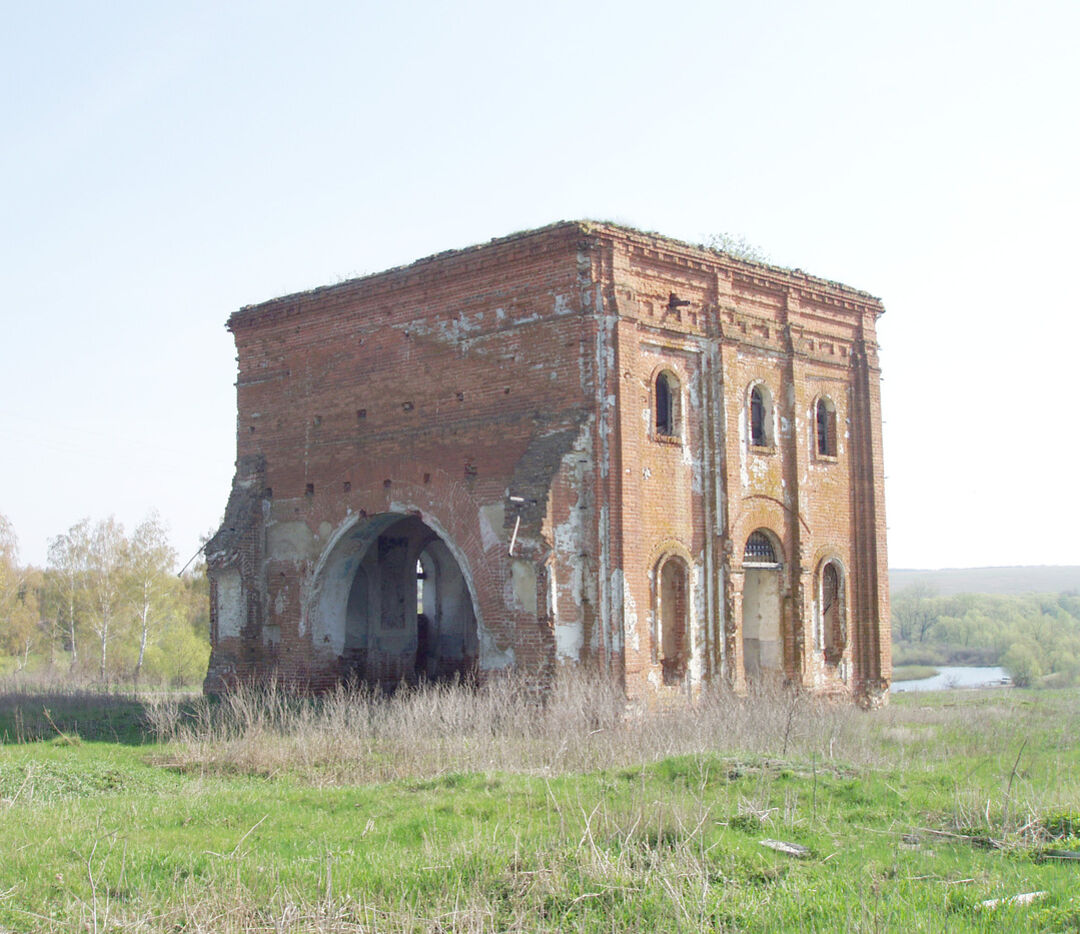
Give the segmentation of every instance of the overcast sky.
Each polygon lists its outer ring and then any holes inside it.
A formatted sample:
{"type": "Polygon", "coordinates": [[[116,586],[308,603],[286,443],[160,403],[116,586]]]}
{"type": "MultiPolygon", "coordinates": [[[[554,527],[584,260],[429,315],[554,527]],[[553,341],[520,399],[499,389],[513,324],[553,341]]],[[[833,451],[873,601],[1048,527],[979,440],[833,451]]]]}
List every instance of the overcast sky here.
{"type": "Polygon", "coordinates": [[[223,322],[235,308],[561,219],[608,219],[695,242],[721,230],[746,237],[776,261],[880,295],[890,564],[896,568],[1080,562],[1076,474],[1080,453],[1074,393],[1080,367],[1076,262],[1080,213],[1080,2],[776,2],[318,3],[140,3],[3,3],[0,163],[0,314],[0,511],[14,523],[24,561],[44,563],[48,540],[82,518],[115,515],[130,528],[156,507],[184,561],[224,512],[235,453],[235,352],[223,322]]]}

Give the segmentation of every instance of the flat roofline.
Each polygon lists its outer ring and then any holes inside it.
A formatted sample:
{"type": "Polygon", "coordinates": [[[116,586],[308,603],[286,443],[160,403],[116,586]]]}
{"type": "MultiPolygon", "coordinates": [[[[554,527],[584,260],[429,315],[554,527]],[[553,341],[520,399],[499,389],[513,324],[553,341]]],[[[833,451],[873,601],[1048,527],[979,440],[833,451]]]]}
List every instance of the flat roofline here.
{"type": "Polygon", "coordinates": [[[762,275],[794,285],[842,294],[860,302],[877,306],[879,315],[883,310],[880,298],[837,281],[811,275],[803,271],[742,258],[701,244],[694,244],[651,231],[644,231],[614,222],[583,219],[570,221],[559,221],[537,228],[515,232],[465,247],[449,249],[419,258],[414,261],[336,283],[285,294],[259,302],[243,306],[229,317],[229,326],[249,316],[275,308],[295,304],[303,300],[349,290],[360,284],[417,270],[443,261],[465,257],[503,246],[531,239],[551,237],[556,234],[573,232],[580,235],[604,235],[645,246],[667,248],[705,262],[717,262],[750,275],[762,275]]]}

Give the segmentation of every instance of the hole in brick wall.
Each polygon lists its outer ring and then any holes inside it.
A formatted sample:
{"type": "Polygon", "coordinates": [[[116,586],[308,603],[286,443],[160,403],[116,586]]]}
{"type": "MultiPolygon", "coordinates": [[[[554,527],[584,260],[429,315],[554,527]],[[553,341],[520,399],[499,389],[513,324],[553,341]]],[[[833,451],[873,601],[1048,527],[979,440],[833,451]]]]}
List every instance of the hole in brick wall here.
{"type": "Polygon", "coordinates": [[[263,495],[265,499],[271,499],[273,496],[273,492],[271,487],[267,486],[264,490],[263,495]]]}
{"type": "Polygon", "coordinates": [[[356,416],[358,420],[366,419],[367,415],[366,409],[358,409],[356,412],[356,416]]]}
{"type": "Polygon", "coordinates": [[[414,410],[414,405],[412,401],[407,401],[402,404],[403,411],[408,412],[414,410]]]}
{"type": "Polygon", "coordinates": [[[511,388],[508,386],[504,388],[504,394],[508,394],[511,392],[511,388]]]}
{"type": "Polygon", "coordinates": [[[313,425],[316,427],[320,426],[322,422],[322,419],[321,415],[315,415],[313,419],[313,425]]]}
{"type": "Polygon", "coordinates": [[[475,477],[477,474],[477,470],[476,466],[470,463],[466,463],[464,469],[464,476],[467,478],[475,477]]]}
{"type": "Polygon", "coordinates": [[[456,397],[459,402],[464,401],[464,392],[460,391],[456,392],[456,397]]]}
{"type": "Polygon", "coordinates": [[[423,482],[425,485],[430,483],[431,476],[430,473],[424,473],[423,478],[423,482]]]}
{"type": "Polygon", "coordinates": [[[306,484],[305,493],[307,495],[313,495],[315,491],[315,488],[313,483],[306,484]]]}
{"type": "Polygon", "coordinates": [[[351,482],[346,480],[343,484],[343,493],[347,493],[351,492],[351,482]]]}
{"type": "Polygon", "coordinates": [[[256,427],[254,425],[250,425],[252,426],[249,426],[249,430],[252,434],[256,431],[256,427]]]}
{"type": "Polygon", "coordinates": [[[392,483],[391,479],[384,479],[383,484],[384,488],[388,488],[387,489],[391,487],[392,483]]]}

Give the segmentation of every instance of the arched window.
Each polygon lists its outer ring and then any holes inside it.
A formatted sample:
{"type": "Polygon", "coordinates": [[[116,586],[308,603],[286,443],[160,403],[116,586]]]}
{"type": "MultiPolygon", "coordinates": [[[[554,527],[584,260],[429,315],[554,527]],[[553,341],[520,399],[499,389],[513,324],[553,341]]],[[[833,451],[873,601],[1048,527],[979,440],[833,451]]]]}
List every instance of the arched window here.
{"type": "Polygon", "coordinates": [[[776,552],[771,538],[764,531],[758,530],[751,533],[746,542],[743,559],[743,564],[768,565],[773,565],[777,564],[776,552]]]}
{"type": "Polygon", "coordinates": [[[820,606],[821,648],[823,648],[826,662],[831,665],[836,665],[841,659],[847,644],[846,617],[844,606],[843,571],[838,561],[830,560],[822,565],[820,579],[820,606]]]}
{"type": "Polygon", "coordinates": [[[673,438],[678,436],[680,427],[679,423],[680,419],[681,397],[679,380],[669,371],[663,371],[656,376],[654,399],[655,422],[655,432],[657,436],[673,438]]]}
{"type": "Polygon", "coordinates": [[[772,429],[772,399],[768,389],[764,384],[758,383],[751,388],[748,403],[749,438],[751,446],[764,448],[771,447],[773,442],[772,429]]]}
{"type": "Polygon", "coordinates": [[[686,566],[682,560],[676,557],[670,557],[663,564],[660,571],[659,604],[660,634],[658,639],[659,659],[662,669],[663,684],[669,685],[681,683],[685,675],[689,654],[687,643],[688,619],[688,575],[686,566]]]}
{"type": "Polygon", "coordinates": [[[816,452],[819,456],[836,457],[837,453],[836,412],[834,402],[822,396],[816,404],[816,452]]]}

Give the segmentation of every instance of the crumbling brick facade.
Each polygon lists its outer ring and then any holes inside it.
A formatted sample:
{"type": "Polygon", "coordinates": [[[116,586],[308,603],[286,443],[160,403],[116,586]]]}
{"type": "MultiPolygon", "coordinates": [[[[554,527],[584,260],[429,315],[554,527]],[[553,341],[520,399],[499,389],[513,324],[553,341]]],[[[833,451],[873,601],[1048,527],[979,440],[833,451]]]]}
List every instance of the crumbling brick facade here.
{"type": "Polygon", "coordinates": [[[573,221],[510,236],[352,281],[243,308],[230,318],[239,361],[237,470],[223,528],[207,545],[212,595],[212,656],[206,686],[211,692],[238,678],[276,675],[316,690],[349,678],[391,686],[405,679],[479,676],[512,667],[547,679],[564,664],[589,664],[622,682],[632,696],[774,680],[875,703],[885,695],[891,670],[876,317],[884,311],[878,299],[846,286],[609,224],[573,221]]]}

